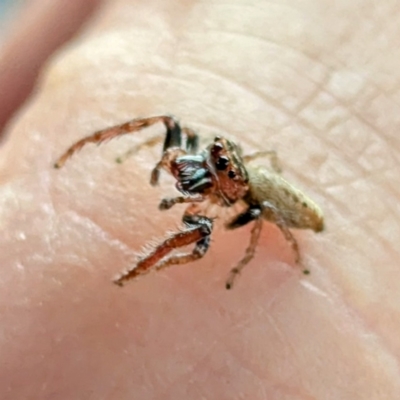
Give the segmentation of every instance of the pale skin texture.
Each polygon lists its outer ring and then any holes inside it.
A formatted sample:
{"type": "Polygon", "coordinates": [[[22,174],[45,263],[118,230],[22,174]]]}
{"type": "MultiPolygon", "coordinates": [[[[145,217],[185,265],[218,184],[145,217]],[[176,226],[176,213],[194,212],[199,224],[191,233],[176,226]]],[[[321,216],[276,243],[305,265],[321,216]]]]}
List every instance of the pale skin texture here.
{"type": "Polygon", "coordinates": [[[337,399],[400,399],[400,356],[399,175],[400,33],[400,10],[397,2],[309,0],[305,2],[193,1],[134,2],[121,0],[108,3],[87,26],[83,36],[57,55],[43,73],[35,95],[7,128],[8,140],[0,150],[0,264],[3,270],[0,279],[1,334],[0,399],[282,399],[286,400],[337,399]],[[89,145],[58,171],[51,168],[55,160],[70,144],[98,129],[136,117],[167,113],[172,113],[207,138],[219,133],[241,143],[249,151],[277,149],[285,177],[309,194],[325,212],[326,232],[295,231],[305,262],[312,275],[303,277],[296,272],[290,247],[277,228],[266,222],[254,261],[242,273],[231,292],[223,286],[229,269],[243,254],[252,226],[226,233],[217,222],[211,248],[205,258],[190,265],[178,266],[148,275],[119,289],[110,279],[133,262],[142,245],[176,227],[182,211],[179,205],[167,212],[158,212],[157,205],[162,196],[174,194],[172,182],[162,176],[159,190],[148,185],[149,173],[160,154],[161,149],[143,150],[120,165],[113,160],[141,138],[122,138],[98,148],[89,145]]]}

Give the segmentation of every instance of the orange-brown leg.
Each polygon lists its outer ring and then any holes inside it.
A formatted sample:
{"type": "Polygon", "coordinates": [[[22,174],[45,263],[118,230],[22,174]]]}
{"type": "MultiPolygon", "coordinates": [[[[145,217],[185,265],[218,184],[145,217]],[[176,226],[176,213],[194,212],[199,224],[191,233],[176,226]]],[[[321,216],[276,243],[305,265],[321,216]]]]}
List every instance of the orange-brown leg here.
{"type": "MultiPolygon", "coordinates": [[[[158,143],[162,141],[162,137],[153,137],[142,143],[128,150],[120,156],[116,158],[116,163],[122,163],[126,161],[131,156],[139,151],[144,147],[151,147],[158,143]]],[[[198,149],[198,136],[195,131],[191,129],[186,127],[182,127],[182,133],[185,135],[186,141],[184,148],[188,154],[195,154],[198,149]]]]}
{"type": "Polygon", "coordinates": [[[158,136],[149,139],[146,141],[136,146],[131,148],[121,155],[116,158],[115,161],[120,164],[124,163],[127,159],[145,147],[152,147],[160,142],[162,142],[163,138],[158,136]]]}
{"type": "Polygon", "coordinates": [[[186,154],[185,150],[180,148],[174,147],[168,149],[164,151],[161,159],[156,165],[151,172],[150,185],[154,186],[158,184],[160,174],[160,170],[163,168],[172,173],[170,168],[172,161],[178,157],[186,154]]]}
{"type": "Polygon", "coordinates": [[[259,240],[262,229],[263,221],[261,217],[258,217],[254,222],[251,232],[250,242],[246,250],[245,255],[234,268],[232,268],[229,274],[228,278],[226,282],[226,289],[230,290],[233,286],[234,281],[236,277],[249,262],[253,259],[259,240]]]}
{"type": "Polygon", "coordinates": [[[261,157],[269,157],[271,166],[274,172],[278,173],[278,174],[282,172],[277,154],[275,150],[270,150],[266,151],[259,151],[242,157],[244,162],[247,163],[261,157]]]}
{"type": "Polygon", "coordinates": [[[188,203],[197,203],[202,202],[205,200],[205,196],[204,196],[200,194],[191,195],[189,194],[185,196],[179,196],[171,198],[163,198],[160,203],[159,205],[159,209],[162,210],[167,210],[171,208],[175,205],[177,204],[188,203]]]}
{"type": "Polygon", "coordinates": [[[211,219],[201,216],[187,216],[184,221],[188,228],[172,235],[150,253],[139,260],[137,264],[131,269],[125,272],[113,281],[118,285],[123,286],[125,282],[150,271],[153,267],[157,269],[161,269],[171,265],[184,264],[198,259],[204,256],[209,247],[210,240],[213,224],[211,219]],[[178,248],[197,243],[191,253],[184,253],[166,257],[170,252],[178,248]]]}
{"type": "Polygon", "coordinates": [[[135,132],[158,123],[163,123],[167,129],[167,133],[164,144],[164,149],[175,146],[180,148],[181,142],[181,129],[177,121],[173,117],[164,115],[165,116],[158,116],[140,119],[135,119],[125,123],[99,131],[87,137],[80,140],[71,146],[57,161],[54,166],[56,168],[61,168],[70,157],[88,143],[95,143],[99,144],[106,141],[113,139],[119,136],[135,132]]]}

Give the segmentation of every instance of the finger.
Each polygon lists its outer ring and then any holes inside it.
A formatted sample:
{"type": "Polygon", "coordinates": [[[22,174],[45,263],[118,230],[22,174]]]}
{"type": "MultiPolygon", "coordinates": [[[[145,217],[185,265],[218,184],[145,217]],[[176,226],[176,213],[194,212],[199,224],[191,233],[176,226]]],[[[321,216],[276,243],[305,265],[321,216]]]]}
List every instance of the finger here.
{"type": "Polygon", "coordinates": [[[41,67],[47,59],[59,46],[72,37],[99,6],[103,0],[72,0],[68,1],[60,0],[42,0],[29,3],[21,11],[11,26],[0,53],[0,133],[10,117],[31,92],[41,67]]]}

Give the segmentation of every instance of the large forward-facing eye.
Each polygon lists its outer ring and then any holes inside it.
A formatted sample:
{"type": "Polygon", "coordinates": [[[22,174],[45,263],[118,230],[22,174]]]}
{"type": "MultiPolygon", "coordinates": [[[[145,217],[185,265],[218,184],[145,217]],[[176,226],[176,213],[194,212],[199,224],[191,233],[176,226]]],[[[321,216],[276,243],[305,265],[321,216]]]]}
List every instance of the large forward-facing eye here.
{"type": "Polygon", "coordinates": [[[230,179],[234,179],[237,175],[236,175],[235,171],[231,170],[229,171],[228,172],[228,176],[230,179]]]}
{"type": "Polygon", "coordinates": [[[228,167],[229,163],[229,158],[225,156],[220,156],[217,160],[215,165],[218,170],[224,170],[228,167]]]}

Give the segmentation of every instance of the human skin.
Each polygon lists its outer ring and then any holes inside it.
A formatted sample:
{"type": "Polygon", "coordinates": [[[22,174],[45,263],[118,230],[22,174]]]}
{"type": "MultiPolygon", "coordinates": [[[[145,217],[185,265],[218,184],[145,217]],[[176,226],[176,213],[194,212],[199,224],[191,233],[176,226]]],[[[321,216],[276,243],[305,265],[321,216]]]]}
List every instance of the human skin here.
{"type": "Polygon", "coordinates": [[[398,243],[400,238],[398,169],[400,80],[399,58],[400,14],[397,2],[309,0],[305,2],[193,1],[173,0],[138,2],[119,0],[105,4],[81,34],[48,63],[33,95],[8,126],[7,139],[0,149],[0,263],[2,270],[0,281],[0,399],[261,399],[278,400],[400,399],[400,276],[398,243]],[[51,168],[58,156],[77,140],[94,131],[135,117],[172,113],[207,140],[218,132],[242,144],[246,152],[272,148],[277,149],[285,177],[311,196],[325,212],[325,232],[294,231],[310,275],[302,276],[296,267],[290,247],[276,227],[266,222],[254,260],[246,267],[230,292],[223,287],[229,270],[244,254],[251,226],[230,232],[224,231],[222,218],[216,221],[211,248],[201,261],[148,274],[120,289],[111,283],[111,278],[131,265],[142,246],[176,228],[183,210],[180,206],[163,213],[156,208],[161,197],[174,194],[173,181],[162,176],[159,188],[149,186],[149,172],[160,155],[161,148],[143,149],[120,166],[114,159],[152,133],[162,135],[162,127],[108,143],[99,148],[90,144],[58,170],[51,168]]]}

